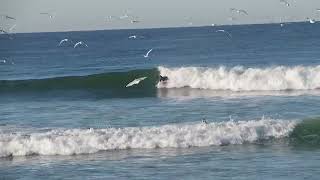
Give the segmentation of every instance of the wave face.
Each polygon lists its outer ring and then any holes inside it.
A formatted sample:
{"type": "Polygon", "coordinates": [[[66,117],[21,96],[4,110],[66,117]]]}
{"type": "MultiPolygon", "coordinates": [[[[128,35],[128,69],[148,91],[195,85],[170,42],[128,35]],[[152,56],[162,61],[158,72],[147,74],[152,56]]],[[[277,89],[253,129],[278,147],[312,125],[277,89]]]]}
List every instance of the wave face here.
{"type": "Polygon", "coordinates": [[[170,80],[166,84],[158,83],[157,88],[179,88],[186,87],[202,89],[220,90],[243,91],[291,90],[312,90],[320,88],[320,66],[308,67],[310,66],[302,66],[288,67],[282,66],[262,68],[246,68],[239,66],[229,68],[222,66],[215,68],[183,67],[179,68],[171,68],[159,67],[160,75],[164,76],[168,76],[170,80]]]}
{"type": "Polygon", "coordinates": [[[159,78],[159,73],[157,69],[143,69],[139,70],[135,70],[126,72],[112,72],[108,73],[96,74],[84,76],[71,76],[40,79],[14,80],[0,80],[0,93],[34,93],[54,91],[59,91],[59,95],[72,91],[82,91],[89,92],[95,94],[101,94],[106,97],[135,97],[156,96],[156,85],[159,78]],[[137,78],[143,77],[145,76],[148,78],[141,82],[137,85],[127,88],[125,86],[132,81],[137,78]]]}
{"type": "Polygon", "coordinates": [[[258,121],[244,121],[234,122],[234,121],[206,124],[202,123],[194,124],[182,124],[168,125],[156,127],[138,127],[115,129],[117,128],[99,129],[86,129],[52,130],[47,132],[31,133],[13,133],[4,132],[0,133],[0,157],[35,155],[69,155],[95,153],[99,151],[138,148],[146,149],[159,148],[176,148],[199,147],[205,146],[253,143],[257,141],[287,137],[296,125],[296,121],[287,121],[279,120],[263,119],[258,121]]]}
{"type": "Polygon", "coordinates": [[[294,129],[290,135],[291,139],[292,142],[296,145],[302,145],[300,144],[306,145],[310,145],[319,147],[320,145],[320,119],[319,117],[317,118],[307,119],[305,120],[301,123],[297,124],[297,125],[294,129]]]}

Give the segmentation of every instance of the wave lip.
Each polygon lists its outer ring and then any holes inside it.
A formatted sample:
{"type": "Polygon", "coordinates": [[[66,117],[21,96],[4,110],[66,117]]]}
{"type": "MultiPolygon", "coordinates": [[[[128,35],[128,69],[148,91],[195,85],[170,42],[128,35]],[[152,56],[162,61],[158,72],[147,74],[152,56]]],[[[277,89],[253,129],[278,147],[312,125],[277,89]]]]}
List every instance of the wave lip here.
{"type": "Polygon", "coordinates": [[[138,127],[115,129],[117,128],[99,129],[80,129],[58,130],[53,130],[44,133],[14,134],[4,133],[0,134],[0,157],[15,156],[38,155],[69,155],[95,153],[99,151],[138,148],[144,149],[161,148],[180,148],[235,144],[252,143],[256,141],[277,138],[287,137],[296,125],[296,121],[290,121],[266,119],[256,121],[243,121],[235,122],[233,121],[207,124],[202,123],[192,124],[182,124],[168,125],[156,127],[138,127]]]}
{"type": "Polygon", "coordinates": [[[247,68],[240,66],[229,68],[222,66],[215,68],[186,67],[174,68],[159,67],[160,75],[164,76],[168,76],[170,80],[166,84],[160,83],[156,84],[158,88],[179,88],[186,87],[202,89],[220,90],[243,91],[292,90],[312,90],[320,88],[320,65],[316,66],[297,66],[291,67],[281,66],[261,68],[247,68]]]}

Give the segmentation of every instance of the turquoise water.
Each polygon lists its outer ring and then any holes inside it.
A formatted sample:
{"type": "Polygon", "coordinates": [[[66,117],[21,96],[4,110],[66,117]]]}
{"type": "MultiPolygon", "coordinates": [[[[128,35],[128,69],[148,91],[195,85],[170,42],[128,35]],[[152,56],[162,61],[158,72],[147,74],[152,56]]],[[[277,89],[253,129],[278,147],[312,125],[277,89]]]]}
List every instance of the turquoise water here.
{"type": "Polygon", "coordinates": [[[316,179],[319,175],[319,123],[320,83],[320,44],[317,24],[295,23],[282,27],[277,24],[187,28],[97,31],[83,32],[15,34],[12,40],[0,35],[0,59],[6,59],[5,63],[0,63],[0,177],[7,179],[107,179],[265,179],[316,179]],[[73,48],[73,43],[57,44],[64,38],[86,42],[88,47],[73,48]],[[139,77],[148,77],[137,85],[125,88],[128,83],[139,77]],[[222,33],[215,33],[219,29],[224,29],[232,34],[232,40],[222,33]],[[167,83],[158,83],[159,75],[170,77],[167,83]],[[151,47],[153,50],[148,58],[142,57],[151,47]],[[309,118],[317,118],[308,126],[304,126],[309,118]],[[127,39],[132,34],[138,35],[137,39],[127,39]],[[204,118],[209,124],[202,123],[204,118]]]}

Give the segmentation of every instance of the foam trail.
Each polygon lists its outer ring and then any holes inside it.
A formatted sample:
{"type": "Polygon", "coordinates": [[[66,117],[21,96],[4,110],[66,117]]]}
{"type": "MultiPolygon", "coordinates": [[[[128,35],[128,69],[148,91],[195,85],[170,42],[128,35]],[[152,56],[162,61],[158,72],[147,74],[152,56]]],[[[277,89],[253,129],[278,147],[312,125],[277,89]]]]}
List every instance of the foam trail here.
{"type": "Polygon", "coordinates": [[[272,138],[280,138],[287,137],[296,125],[296,121],[273,120],[263,119],[256,121],[241,121],[237,122],[231,121],[227,122],[204,124],[205,123],[189,124],[183,124],[167,125],[156,127],[143,127],[98,129],[86,129],[52,130],[47,132],[29,133],[22,134],[20,133],[0,133],[0,157],[34,155],[66,155],[94,153],[99,151],[108,150],[139,148],[145,149],[156,148],[165,148],[169,147],[174,148],[199,147],[206,146],[251,143],[272,138]]]}
{"type": "Polygon", "coordinates": [[[247,68],[240,66],[229,68],[222,66],[215,68],[186,67],[176,68],[172,68],[158,67],[161,76],[169,76],[169,80],[166,84],[158,83],[157,88],[177,88],[186,87],[203,89],[220,90],[244,91],[291,90],[312,90],[320,88],[320,65],[318,66],[299,66],[289,67],[281,66],[262,68],[247,68]]]}

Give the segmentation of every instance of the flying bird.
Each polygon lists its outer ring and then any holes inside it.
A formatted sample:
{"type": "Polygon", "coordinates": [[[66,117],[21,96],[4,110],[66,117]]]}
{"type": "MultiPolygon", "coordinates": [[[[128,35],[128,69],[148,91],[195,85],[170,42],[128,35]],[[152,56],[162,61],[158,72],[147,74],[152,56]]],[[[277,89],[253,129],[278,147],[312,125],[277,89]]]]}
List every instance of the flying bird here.
{"type": "Polygon", "coordinates": [[[220,30],[216,30],[216,32],[222,32],[226,34],[231,38],[232,38],[232,37],[231,33],[228,32],[222,29],[220,30]]]}
{"type": "Polygon", "coordinates": [[[283,3],[288,7],[291,5],[285,0],[280,0],[281,3],[283,3]]]}
{"type": "Polygon", "coordinates": [[[75,48],[80,45],[84,45],[84,46],[88,47],[88,45],[81,41],[77,42],[74,46],[74,48],[75,48]]]}
{"type": "Polygon", "coordinates": [[[137,20],[131,20],[131,23],[139,23],[141,21],[137,20]]]}
{"type": "Polygon", "coordinates": [[[247,11],[246,11],[242,9],[230,8],[230,11],[234,11],[240,14],[242,13],[243,14],[248,15],[247,11]]]}
{"type": "Polygon", "coordinates": [[[306,19],[310,22],[309,23],[313,24],[316,23],[316,20],[308,18],[306,19]]]}
{"type": "Polygon", "coordinates": [[[67,42],[70,40],[68,39],[65,39],[61,40],[58,46],[60,46],[62,43],[67,42]]]}
{"type": "Polygon", "coordinates": [[[131,39],[136,39],[138,37],[136,35],[132,35],[127,38],[131,39]]]}
{"type": "Polygon", "coordinates": [[[128,14],[125,14],[121,16],[120,15],[119,19],[125,19],[129,17],[128,14]]]}
{"type": "Polygon", "coordinates": [[[150,52],[154,49],[150,49],[144,56],[145,58],[149,57],[150,52]]]}
{"type": "Polygon", "coordinates": [[[6,19],[15,20],[17,20],[15,18],[7,15],[0,15],[2,17],[6,19]]]}
{"type": "Polygon", "coordinates": [[[142,81],[146,79],[148,77],[140,77],[142,78],[138,78],[134,80],[125,86],[127,87],[134,86],[132,85],[138,84],[142,81]]]}

